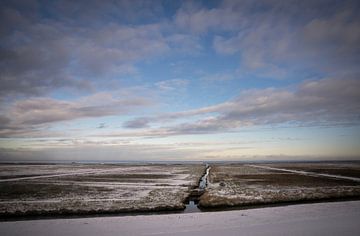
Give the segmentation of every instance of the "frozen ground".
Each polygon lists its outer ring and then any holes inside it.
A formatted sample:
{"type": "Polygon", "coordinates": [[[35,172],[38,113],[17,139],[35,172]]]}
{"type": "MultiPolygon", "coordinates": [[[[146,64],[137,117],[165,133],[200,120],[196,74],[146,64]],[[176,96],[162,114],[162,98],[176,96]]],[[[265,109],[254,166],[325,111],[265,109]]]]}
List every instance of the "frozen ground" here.
{"type": "Polygon", "coordinates": [[[281,202],[302,201],[317,200],[335,198],[341,198],[360,197],[360,185],[359,178],[355,177],[358,170],[360,169],[358,164],[347,164],[345,167],[340,164],[330,164],[326,163],[316,164],[288,164],[285,165],[281,164],[263,165],[223,164],[213,165],[210,171],[208,187],[200,199],[200,205],[203,207],[219,207],[240,206],[281,202]],[[348,172],[353,176],[346,176],[348,172]],[[317,170],[312,172],[309,170],[317,170]]]}
{"type": "Polygon", "coordinates": [[[347,202],[342,202],[322,203],[263,208],[233,211],[199,213],[141,216],[109,217],[66,219],[39,220],[7,222],[0,222],[0,235],[15,236],[25,235],[30,236],[47,235],[58,236],[62,235],[85,236],[100,235],[104,236],[113,235],[120,235],[124,236],[137,235],[184,235],[201,236],[224,235],[230,236],[241,235],[290,235],[294,236],[299,235],[360,235],[360,201],[351,201],[347,202]]]}
{"type": "Polygon", "coordinates": [[[77,214],[102,213],[165,210],[180,210],[184,208],[184,201],[188,195],[190,189],[196,186],[205,169],[205,165],[167,165],[163,164],[135,165],[111,165],[89,164],[76,164],[72,165],[0,165],[0,216],[5,217],[11,216],[36,215],[77,214]]]}
{"type": "MultiPolygon", "coordinates": [[[[177,210],[184,210],[184,203],[193,188],[198,185],[198,181],[205,171],[205,165],[187,164],[150,164],[134,165],[124,164],[114,165],[88,164],[48,165],[26,165],[4,164],[0,166],[0,218],[6,218],[12,216],[60,215],[75,214],[114,213],[177,210]]],[[[209,171],[208,183],[205,192],[200,198],[200,206],[204,208],[242,206],[283,202],[317,200],[336,198],[358,199],[360,195],[360,163],[286,163],[249,165],[241,164],[211,164],[209,171]]]]}
{"type": "Polygon", "coordinates": [[[326,163],[322,162],[316,163],[280,163],[263,165],[261,166],[265,166],[290,170],[302,171],[315,173],[320,174],[337,175],[335,176],[350,177],[360,179],[360,162],[330,162],[326,163]]]}
{"type": "Polygon", "coordinates": [[[274,170],[293,173],[303,175],[305,175],[317,177],[327,177],[337,179],[342,179],[349,180],[353,181],[360,182],[360,178],[352,177],[345,176],[341,175],[327,174],[314,172],[301,170],[288,169],[272,167],[270,166],[252,165],[247,165],[251,167],[274,170]]]}

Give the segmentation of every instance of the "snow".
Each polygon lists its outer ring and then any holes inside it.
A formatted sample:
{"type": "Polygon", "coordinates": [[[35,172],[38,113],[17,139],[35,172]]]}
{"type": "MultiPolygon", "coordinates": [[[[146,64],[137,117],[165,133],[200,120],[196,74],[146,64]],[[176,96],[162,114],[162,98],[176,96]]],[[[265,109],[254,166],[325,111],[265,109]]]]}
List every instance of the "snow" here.
{"type": "Polygon", "coordinates": [[[85,236],[100,235],[106,236],[111,235],[120,235],[124,236],[133,235],[187,235],[200,236],[223,235],[320,235],[360,235],[360,201],[350,201],[346,202],[340,202],[305,204],[232,211],[197,213],[160,215],[143,215],[135,216],[59,219],[4,222],[0,222],[0,234],[9,236],[26,235],[30,236],[45,235],[51,235],[55,236],[64,235],[85,236]]]}
{"type": "Polygon", "coordinates": [[[318,173],[306,171],[295,170],[291,170],[282,168],[278,168],[266,166],[254,165],[246,165],[252,167],[265,169],[269,170],[273,170],[287,172],[298,174],[307,175],[315,177],[326,177],[340,179],[350,180],[358,182],[360,182],[360,178],[351,177],[338,175],[328,174],[318,173]]]}
{"type": "Polygon", "coordinates": [[[337,179],[321,176],[311,176],[301,173],[294,173],[290,170],[290,174],[285,171],[279,171],[279,167],[275,170],[271,167],[260,165],[240,165],[214,165],[210,172],[209,184],[204,194],[201,196],[199,204],[203,207],[214,207],[235,206],[296,201],[303,201],[335,198],[356,197],[360,196],[360,189],[359,182],[351,181],[340,181],[337,179]]]}
{"type": "Polygon", "coordinates": [[[5,190],[0,195],[0,215],[25,215],[29,212],[40,214],[53,214],[65,212],[70,212],[74,214],[78,212],[104,212],[146,210],[152,210],[158,208],[168,208],[181,209],[191,187],[196,185],[204,169],[204,165],[102,165],[79,164],[75,165],[0,165],[0,184],[0,188],[5,190]]]}
{"type": "Polygon", "coordinates": [[[27,177],[12,178],[6,179],[0,179],[0,182],[9,182],[23,180],[28,180],[46,178],[50,178],[68,176],[80,175],[91,174],[98,174],[102,173],[120,171],[124,169],[122,168],[115,168],[117,169],[104,170],[100,170],[84,171],[80,171],[67,173],[48,175],[42,175],[27,177]]]}

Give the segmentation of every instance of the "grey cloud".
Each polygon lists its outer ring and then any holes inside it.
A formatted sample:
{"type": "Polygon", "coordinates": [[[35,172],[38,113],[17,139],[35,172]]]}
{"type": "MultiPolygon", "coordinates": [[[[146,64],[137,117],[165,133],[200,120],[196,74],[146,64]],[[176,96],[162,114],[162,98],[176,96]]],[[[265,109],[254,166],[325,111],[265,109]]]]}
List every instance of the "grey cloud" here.
{"type": "Polygon", "coordinates": [[[198,115],[207,116],[194,122],[186,122],[172,126],[164,126],[156,132],[156,129],[144,132],[144,136],[161,136],[204,133],[223,132],[232,132],[242,127],[258,125],[275,125],[320,126],[352,125],[360,123],[360,94],[358,90],[360,83],[359,79],[349,79],[343,78],[339,79],[325,79],[317,81],[306,81],[297,86],[296,90],[284,89],[277,89],[273,88],[249,90],[242,92],[237,98],[221,104],[210,107],[206,107],[196,110],[165,114],[159,116],[140,118],[127,122],[135,127],[150,126],[151,123],[159,123],[170,122],[182,118],[188,118],[198,115]]]}
{"type": "Polygon", "coordinates": [[[349,7],[330,17],[326,18],[315,18],[305,26],[301,33],[303,37],[304,43],[315,55],[316,52],[315,58],[322,59],[326,58],[330,63],[323,63],[327,70],[332,71],[342,69],[359,72],[358,65],[360,61],[359,59],[360,51],[360,18],[357,13],[360,7],[356,7],[350,6],[349,7]]]}
{"type": "MultiPolygon", "coordinates": [[[[229,101],[224,103],[207,107],[191,110],[178,112],[161,114],[156,116],[142,117],[133,119],[126,122],[122,125],[126,128],[143,128],[150,127],[151,122],[152,123],[165,123],[170,122],[183,118],[193,117],[205,114],[214,113],[218,112],[227,108],[232,105],[229,101]]],[[[166,129],[166,132],[163,134],[169,134],[170,130],[166,129]]]]}
{"type": "Polygon", "coordinates": [[[169,49],[159,30],[159,26],[153,25],[138,27],[125,27],[116,25],[105,27],[101,29],[80,29],[54,23],[41,24],[31,25],[27,28],[2,40],[3,44],[8,44],[7,48],[0,50],[1,87],[0,91],[1,95],[12,94],[40,94],[61,87],[90,88],[91,82],[96,83],[98,77],[109,78],[136,72],[133,63],[148,56],[164,53],[169,49]]]}
{"type": "Polygon", "coordinates": [[[80,1],[65,1],[40,4],[36,1],[2,1],[1,6],[1,19],[0,78],[1,84],[0,95],[39,95],[58,88],[77,88],[89,90],[112,78],[137,73],[136,62],[172,51],[191,53],[202,50],[197,33],[216,32],[227,32],[232,38],[226,39],[219,36],[214,39],[214,47],[217,52],[230,54],[240,52],[243,69],[276,77],[284,77],[283,65],[303,65],[310,57],[318,62],[307,67],[319,66],[334,71],[337,67],[349,72],[357,71],[359,48],[359,18],[357,13],[359,4],[355,1],[334,1],[333,5],[326,1],[268,1],[264,2],[244,1],[225,1],[210,9],[186,3],[179,9],[173,19],[166,18],[163,3],[156,1],[80,1]],[[140,25],[147,20],[153,23],[158,16],[165,17],[163,22],[140,25]],[[334,15],[334,9],[340,9],[340,15],[334,15]],[[100,83],[98,78],[104,78],[100,83]]]}
{"type": "Polygon", "coordinates": [[[199,41],[200,41],[199,37],[193,35],[187,34],[176,34],[176,33],[167,37],[166,36],[166,40],[173,51],[178,51],[178,52],[192,55],[196,55],[203,50],[203,46],[201,45],[199,41]]]}
{"type": "Polygon", "coordinates": [[[11,120],[11,119],[5,116],[0,115],[0,129],[2,129],[6,127],[10,124],[11,120]]]}
{"type": "Polygon", "coordinates": [[[69,1],[42,3],[35,1],[29,1],[25,3],[21,1],[2,1],[1,6],[1,21],[0,26],[2,35],[0,53],[0,79],[1,83],[0,96],[34,95],[38,96],[60,88],[91,90],[109,81],[113,78],[137,73],[135,63],[147,58],[163,54],[170,51],[193,54],[202,49],[199,43],[199,38],[190,34],[177,33],[175,28],[169,20],[158,23],[144,24],[144,19],[155,23],[154,19],[164,14],[163,3],[144,1],[93,1],[79,2],[69,1]]]}
{"type": "Polygon", "coordinates": [[[106,128],[106,124],[104,123],[100,123],[97,128],[100,129],[106,128]]]}
{"type": "Polygon", "coordinates": [[[189,30],[193,32],[198,34],[205,33],[209,30],[234,30],[239,28],[239,24],[241,26],[246,19],[237,11],[230,8],[221,7],[210,9],[205,9],[200,6],[195,4],[195,2],[188,2],[182,6],[177,13],[175,17],[175,23],[181,28],[185,30],[189,30]]]}
{"type": "Polygon", "coordinates": [[[7,109],[3,109],[6,116],[0,118],[4,122],[0,130],[0,137],[11,137],[46,136],[53,136],[56,132],[53,134],[47,131],[50,124],[55,122],[59,122],[85,118],[103,117],[108,116],[126,114],[135,108],[143,107],[144,108],[148,107],[153,103],[149,99],[134,96],[123,99],[107,93],[99,93],[73,101],[64,101],[48,98],[34,98],[23,100],[19,100],[10,105],[7,109]]]}
{"type": "Polygon", "coordinates": [[[128,65],[135,61],[137,61],[146,57],[161,54],[169,50],[169,47],[165,39],[162,34],[160,25],[150,25],[131,27],[120,26],[115,24],[108,27],[104,27],[100,30],[95,30],[91,29],[84,33],[82,38],[84,39],[76,51],[76,58],[78,58],[78,65],[85,70],[84,73],[94,75],[108,75],[121,74],[128,71],[122,71],[122,65],[128,65]]]}
{"type": "Polygon", "coordinates": [[[85,99],[73,102],[61,101],[48,98],[37,98],[20,101],[15,102],[14,106],[10,109],[9,113],[12,117],[16,117],[17,121],[21,124],[31,124],[33,125],[54,122],[90,117],[99,117],[125,113],[127,113],[129,108],[134,107],[142,107],[147,106],[151,103],[147,99],[139,98],[116,99],[111,96],[100,94],[96,94],[85,99]],[[94,98],[99,99],[97,103],[89,105],[94,98]]]}
{"type": "Polygon", "coordinates": [[[143,117],[145,118],[139,118],[125,122],[123,126],[127,128],[143,128],[148,127],[148,125],[151,121],[151,119],[149,118],[143,117]]]}
{"type": "Polygon", "coordinates": [[[318,81],[309,81],[302,83],[296,91],[283,90],[279,89],[251,90],[243,93],[233,102],[232,108],[222,113],[213,123],[224,124],[222,123],[231,124],[239,128],[243,123],[251,125],[274,124],[282,124],[292,122],[300,124],[321,125],[351,124],[360,122],[360,94],[356,88],[360,86],[360,81],[355,79],[326,79],[318,81]]]}
{"type": "Polygon", "coordinates": [[[298,2],[292,5],[279,1],[270,1],[262,4],[267,10],[251,15],[251,11],[246,16],[249,20],[244,27],[239,27],[237,35],[226,39],[219,36],[215,37],[213,43],[214,48],[218,53],[227,54],[239,53],[241,57],[241,66],[239,70],[267,77],[280,78],[287,76],[295,76],[299,69],[304,69],[339,75],[339,74],[360,73],[358,68],[360,48],[360,19],[357,13],[360,7],[357,1],[342,1],[331,4],[327,1],[317,1],[313,3],[308,1],[298,2]]]}
{"type": "Polygon", "coordinates": [[[157,145],[135,144],[130,144],[128,145],[119,143],[117,144],[102,145],[95,142],[83,143],[80,141],[82,143],[72,146],[66,145],[67,149],[59,145],[53,147],[44,145],[42,149],[23,148],[19,149],[0,148],[0,161],[12,161],[16,160],[25,161],[33,160],[50,161],[82,161],[86,160],[103,161],[146,161],[163,160],[170,161],[187,160],[192,161],[202,159],[203,149],[200,153],[195,147],[194,149],[179,147],[179,145],[157,145]]]}
{"type": "Polygon", "coordinates": [[[72,88],[90,91],[114,77],[118,78],[127,75],[137,73],[135,64],[141,60],[166,53],[173,48],[185,51],[198,46],[196,38],[189,35],[181,35],[167,36],[163,31],[169,28],[166,22],[143,24],[144,20],[152,20],[165,12],[161,3],[146,1],[125,1],[68,1],[40,3],[36,1],[2,1],[1,6],[0,34],[2,34],[0,52],[0,96],[34,95],[38,96],[60,88],[72,88]]]}
{"type": "Polygon", "coordinates": [[[134,24],[140,23],[145,21],[150,22],[155,20],[156,18],[165,14],[163,5],[158,1],[136,0],[111,0],[101,1],[97,0],[77,1],[66,0],[59,2],[55,2],[46,6],[47,13],[52,15],[58,19],[67,21],[77,25],[87,24],[88,22],[92,22],[96,27],[106,22],[110,22],[119,21],[134,24]]]}

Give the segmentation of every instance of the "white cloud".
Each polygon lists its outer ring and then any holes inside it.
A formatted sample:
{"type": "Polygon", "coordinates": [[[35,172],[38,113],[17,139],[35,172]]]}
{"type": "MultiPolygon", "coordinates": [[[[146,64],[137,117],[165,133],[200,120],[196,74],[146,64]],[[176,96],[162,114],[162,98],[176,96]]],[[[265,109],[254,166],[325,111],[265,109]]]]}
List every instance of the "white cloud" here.
{"type": "Polygon", "coordinates": [[[169,79],[171,80],[167,80],[161,81],[156,83],[156,85],[160,90],[169,91],[183,88],[187,86],[189,82],[188,80],[182,79],[169,79]]]}

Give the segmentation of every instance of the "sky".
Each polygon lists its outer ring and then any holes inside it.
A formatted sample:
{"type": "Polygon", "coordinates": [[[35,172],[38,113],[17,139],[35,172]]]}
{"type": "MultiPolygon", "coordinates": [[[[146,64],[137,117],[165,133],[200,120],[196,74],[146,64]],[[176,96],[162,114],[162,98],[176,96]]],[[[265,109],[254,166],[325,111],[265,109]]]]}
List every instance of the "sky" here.
{"type": "Polygon", "coordinates": [[[35,1],[5,1],[0,2],[0,161],[57,161],[149,161],[284,160],[337,160],[360,159],[360,2],[343,0],[289,1],[279,0],[257,1],[149,1],[145,0],[105,1],[35,1]]]}

